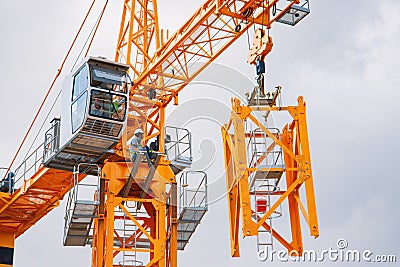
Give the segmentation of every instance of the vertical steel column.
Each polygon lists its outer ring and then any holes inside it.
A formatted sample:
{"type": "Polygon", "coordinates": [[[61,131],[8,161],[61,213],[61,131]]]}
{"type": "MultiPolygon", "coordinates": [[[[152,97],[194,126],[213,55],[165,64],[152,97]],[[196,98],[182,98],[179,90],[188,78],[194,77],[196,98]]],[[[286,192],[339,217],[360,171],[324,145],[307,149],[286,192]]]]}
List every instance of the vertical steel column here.
{"type": "Polygon", "coordinates": [[[232,141],[229,132],[227,131],[228,125],[221,127],[224,146],[225,169],[226,177],[227,194],[228,204],[228,211],[230,230],[231,256],[234,257],[240,257],[239,240],[239,229],[240,207],[240,196],[237,182],[235,182],[234,175],[234,170],[232,154],[232,141]]]}
{"type": "MultiPolygon", "coordinates": [[[[291,246],[292,244],[293,249],[297,251],[301,256],[302,254],[303,247],[302,242],[302,235],[300,222],[300,218],[298,204],[294,195],[299,196],[299,192],[297,190],[288,196],[289,214],[290,223],[292,239],[291,246]]],[[[297,171],[290,170],[297,167],[297,163],[284,151],[284,160],[286,167],[286,181],[288,188],[293,184],[297,177],[297,171]]],[[[282,142],[291,150],[293,150],[293,131],[289,131],[288,125],[286,125],[283,130],[282,135],[282,142]]]]}
{"type": "Polygon", "coordinates": [[[0,231],[0,267],[9,267],[13,266],[14,247],[15,235],[14,233],[0,231]]]}
{"type": "Polygon", "coordinates": [[[236,114],[232,115],[232,119],[234,130],[233,138],[234,140],[234,150],[233,157],[235,164],[235,182],[237,182],[239,186],[240,196],[240,207],[241,205],[243,235],[248,236],[257,235],[257,228],[252,220],[252,214],[249,190],[248,178],[247,161],[245,138],[245,134],[244,121],[249,114],[249,109],[241,107],[239,99],[234,99],[232,103],[234,109],[236,114]]]}
{"type": "Polygon", "coordinates": [[[304,169],[305,175],[305,179],[306,197],[308,210],[310,233],[311,236],[317,237],[319,236],[319,232],[317,216],[316,204],[315,197],[311,164],[310,150],[309,145],[307,125],[306,118],[306,103],[301,95],[298,99],[298,128],[300,146],[302,155],[305,155],[304,169]]]}
{"type": "Polygon", "coordinates": [[[171,212],[171,229],[170,248],[169,250],[170,256],[171,267],[177,267],[177,247],[178,231],[178,227],[177,200],[177,184],[175,181],[173,184],[172,182],[171,193],[171,206],[170,204],[171,212]]]}

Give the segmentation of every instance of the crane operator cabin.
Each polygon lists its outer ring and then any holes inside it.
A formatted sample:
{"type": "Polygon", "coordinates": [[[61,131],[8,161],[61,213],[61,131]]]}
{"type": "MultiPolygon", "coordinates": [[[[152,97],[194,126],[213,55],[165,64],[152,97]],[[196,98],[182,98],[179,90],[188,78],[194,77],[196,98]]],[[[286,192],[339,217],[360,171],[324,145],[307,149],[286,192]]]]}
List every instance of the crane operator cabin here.
{"type": "Polygon", "coordinates": [[[62,100],[62,114],[61,119],[53,119],[51,128],[46,134],[45,140],[44,165],[48,167],[72,171],[74,166],[78,163],[84,163],[99,164],[111,154],[113,153],[112,149],[121,138],[127,115],[127,95],[131,82],[127,72],[129,68],[126,64],[109,61],[103,58],[88,57],[76,69],[67,76],[63,83],[62,100]]]}

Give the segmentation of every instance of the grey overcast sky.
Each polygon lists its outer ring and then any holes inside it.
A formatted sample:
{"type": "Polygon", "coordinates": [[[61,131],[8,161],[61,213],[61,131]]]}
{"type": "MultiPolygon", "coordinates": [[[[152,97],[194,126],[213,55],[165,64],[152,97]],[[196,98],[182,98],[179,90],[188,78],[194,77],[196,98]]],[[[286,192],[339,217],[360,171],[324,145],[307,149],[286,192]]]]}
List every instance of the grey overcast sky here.
{"type": "MultiPolygon", "coordinates": [[[[276,24],[271,33],[274,39],[274,48],[267,60],[267,83],[270,88],[279,84],[283,86],[283,101],[285,105],[295,104],[297,95],[303,95],[307,101],[309,133],[321,236],[315,240],[307,236],[307,231],[303,230],[305,248],[319,251],[335,247],[338,238],[346,238],[350,249],[370,250],[377,254],[392,254],[400,261],[400,210],[398,206],[400,179],[396,163],[399,158],[400,143],[398,139],[400,127],[399,87],[400,81],[400,2],[395,0],[374,1],[370,0],[313,0],[311,4],[311,14],[294,28],[276,24]]],[[[10,162],[62,59],[91,1],[87,0],[51,1],[22,1],[0,0],[0,65],[1,96],[0,166],[6,166],[10,162]]],[[[170,109],[171,119],[181,120],[182,111],[191,113],[197,120],[186,122],[192,129],[196,148],[211,165],[208,170],[216,199],[222,194],[224,185],[222,144],[218,125],[228,119],[229,99],[235,92],[238,96],[249,90],[254,82],[254,68],[247,65],[247,39],[241,38],[217,60],[218,65],[212,66],[181,94],[182,105],[170,109]],[[206,84],[214,78],[230,91],[206,84]]],[[[257,259],[255,238],[245,238],[241,244],[241,258],[231,259],[230,252],[226,198],[210,204],[208,213],[184,252],[179,253],[180,266],[253,266],[278,265],[293,266],[293,263],[261,262],[257,259]]],[[[64,202],[16,241],[15,267],[58,266],[90,266],[90,248],[66,248],[62,246],[64,202]]],[[[111,1],[92,53],[113,58],[121,11],[122,1],[111,1]]],[[[188,18],[202,2],[198,0],[173,1],[159,0],[159,10],[162,27],[174,30],[188,18]]],[[[347,265],[350,263],[325,261],[332,266],[347,265]]]]}

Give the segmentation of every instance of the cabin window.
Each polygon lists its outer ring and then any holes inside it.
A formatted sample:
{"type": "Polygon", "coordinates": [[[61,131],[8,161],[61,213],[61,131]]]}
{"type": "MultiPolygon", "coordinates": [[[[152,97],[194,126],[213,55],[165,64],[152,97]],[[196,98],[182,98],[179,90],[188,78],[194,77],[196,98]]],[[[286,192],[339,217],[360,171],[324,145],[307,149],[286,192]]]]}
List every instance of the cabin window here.
{"type": "Polygon", "coordinates": [[[129,78],[125,72],[114,69],[106,68],[101,66],[93,65],[91,67],[91,86],[103,89],[110,90],[117,92],[126,93],[127,91],[127,83],[131,83],[130,82],[129,78]]]}
{"type": "Polygon", "coordinates": [[[91,92],[90,109],[89,114],[96,117],[115,120],[120,121],[124,121],[126,112],[126,97],[124,96],[102,91],[96,90],[92,90],[91,92]]]}
{"type": "Polygon", "coordinates": [[[85,91],[88,86],[88,70],[86,66],[85,66],[74,76],[73,85],[73,93],[72,100],[74,100],[79,96],[81,95],[83,91],[85,91]]]}
{"type": "Polygon", "coordinates": [[[76,101],[74,101],[71,107],[71,112],[72,128],[72,132],[75,133],[82,125],[85,118],[87,101],[87,91],[79,97],[76,101]]]}

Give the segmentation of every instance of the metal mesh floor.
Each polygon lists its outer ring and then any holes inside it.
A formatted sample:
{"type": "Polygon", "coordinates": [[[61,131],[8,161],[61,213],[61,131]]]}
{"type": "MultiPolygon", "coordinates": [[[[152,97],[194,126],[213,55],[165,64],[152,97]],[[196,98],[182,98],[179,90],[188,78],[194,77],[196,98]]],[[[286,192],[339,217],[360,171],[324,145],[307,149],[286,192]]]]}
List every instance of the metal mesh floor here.
{"type": "Polygon", "coordinates": [[[310,10],[307,8],[301,6],[293,5],[287,12],[277,19],[277,22],[279,22],[293,26],[295,25],[306,16],[310,13],[310,10]]]}

